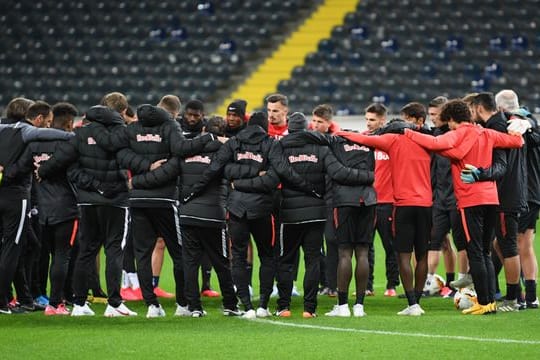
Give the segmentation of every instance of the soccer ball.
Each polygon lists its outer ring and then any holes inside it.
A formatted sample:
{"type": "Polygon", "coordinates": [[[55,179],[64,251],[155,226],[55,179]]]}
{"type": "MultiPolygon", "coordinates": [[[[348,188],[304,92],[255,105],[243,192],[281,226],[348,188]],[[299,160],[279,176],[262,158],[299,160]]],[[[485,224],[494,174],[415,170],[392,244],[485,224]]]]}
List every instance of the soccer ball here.
{"type": "Polygon", "coordinates": [[[440,275],[434,274],[433,279],[432,277],[431,281],[426,281],[426,283],[423,290],[424,292],[428,292],[430,296],[432,296],[438,294],[445,285],[445,281],[444,280],[440,275]]]}
{"type": "Polygon", "coordinates": [[[478,302],[476,293],[474,289],[466,287],[467,288],[462,288],[457,291],[454,296],[454,303],[455,307],[459,310],[463,310],[467,309],[471,307],[478,302]]]}

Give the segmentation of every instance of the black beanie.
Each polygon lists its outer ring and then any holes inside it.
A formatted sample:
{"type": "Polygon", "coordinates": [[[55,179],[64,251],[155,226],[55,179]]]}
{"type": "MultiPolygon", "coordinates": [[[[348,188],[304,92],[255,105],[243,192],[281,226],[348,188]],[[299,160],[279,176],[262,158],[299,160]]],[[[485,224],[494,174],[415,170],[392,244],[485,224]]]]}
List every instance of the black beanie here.
{"type": "Polygon", "coordinates": [[[263,128],[265,132],[268,132],[268,119],[266,113],[262,112],[254,112],[251,116],[247,125],[250,126],[258,125],[263,128]]]}
{"type": "Polygon", "coordinates": [[[304,114],[300,112],[295,112],[289,116],[288,123],[288,129],[289,133],[291,133],[306,130],[307,128],[307,122],[306,118],[304,114]]]}
{"type": "Polygon", "coordinates": [[[244,100],[239,99],[232,102],[227,108],[227,112],[232,112],[239,116],[243,119],[245,118],[245,114],[246,110],[247,102],[244,100]]]}

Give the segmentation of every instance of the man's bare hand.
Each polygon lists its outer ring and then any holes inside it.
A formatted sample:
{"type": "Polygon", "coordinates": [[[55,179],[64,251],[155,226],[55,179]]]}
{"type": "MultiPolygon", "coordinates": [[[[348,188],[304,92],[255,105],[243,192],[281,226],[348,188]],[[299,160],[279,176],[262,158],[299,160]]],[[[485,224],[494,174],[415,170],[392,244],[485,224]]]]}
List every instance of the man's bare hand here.
{"type": "Polygon", "coordinates": [[[166,159],[160,159],[151,164],[150,169],[150,171],[152,171],[158,168],[164,163],[168,160],[166,159]]]}
{"type": "Polygon", "coordinates": [[[260,171],[259,174],[259,176],[264,176],[266,173],[266,171],[262,170],[264,171],[260,171]]]}

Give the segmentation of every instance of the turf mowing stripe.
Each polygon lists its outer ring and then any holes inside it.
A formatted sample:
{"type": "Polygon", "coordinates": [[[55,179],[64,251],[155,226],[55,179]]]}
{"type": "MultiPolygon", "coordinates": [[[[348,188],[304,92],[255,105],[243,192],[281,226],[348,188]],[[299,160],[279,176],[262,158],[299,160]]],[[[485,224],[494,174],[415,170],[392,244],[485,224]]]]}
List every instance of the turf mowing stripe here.
{"type": "Polygon", "coordinates": [[[273,325],[321,330],[332,331],[345,332],[360,333],[380,335],[388,335],[412,337],[417,337],[436,338],[452,340],[460,340],[480,342],[501,343],[527,344],[530,345],[540,345],[540,341],[532,340],[520,340],[499,338],[501,339],[493,338],[479,338],[463,336],[442,335],[418,333],[410,333],[390,331],[373,330],[369,330],[349,328],[339,328],[324,326],[302,324],[269,320],[256,319],[257,322],[261,323],[265,323],[273,325]]]}

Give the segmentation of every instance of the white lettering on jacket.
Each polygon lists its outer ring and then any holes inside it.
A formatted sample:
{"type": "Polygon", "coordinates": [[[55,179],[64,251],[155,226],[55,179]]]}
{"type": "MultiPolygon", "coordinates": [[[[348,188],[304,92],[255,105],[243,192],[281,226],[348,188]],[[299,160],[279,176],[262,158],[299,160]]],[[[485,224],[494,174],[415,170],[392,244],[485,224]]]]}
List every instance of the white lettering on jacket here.
{"type": "Polygon", "coordinates": [[[389,160],[389,157],[387,153],[376,150],[375,153],[375,160],[389,160]]]}
{"type": "Polygon", "coordinates": [[[46,153],[43,153],[39,155],[34,155],[33,157],[34,163],[40,163],[44,161],[46,161],[50,159],[50,155],[46,153]]]}
{"type": "Polygon", "coordinates": [[[185,162],[188,163],[195,162],[199,163],[210,164],[211,162],[211,161],[210,157],[206,156],[196,155],[191,157],[185,158],[185,162]]]}
{"type": "Polygon", "coordinates": [[[290,163],[303,162],[311,162],[316,163],[319,161],[318,160],[317,156],[313,154],[309,155],[303,154],[301,154],[297,156],[290,155],[288,158],[288,159],[290,163]]]}
{"type": "Polygon", "coordinates": [[[353,151],[356,150],[360,151],[369,152],[370,150],[369,148],[363,145],[354,144],[352,145],[345,144],[344,147],[345,152],[353,151]]]}
{"type": "Polygon", "coordinates": [[[94,138],[92,137],[88,137],[87,142],[88,145],[95,145],[97,144],[94,138]]]}
{"type": "Polygon", "coordinates": [[[137,142],[162,142],[162,139],[160,135],[158,134],[153,134],[139,135],[139,133],[136,137],[137,142]]]}
{"type": "Polygon", "coordinates": [[[264,159],[263,158],[260,154],[255,154],[251,152],[248,151],[244,153],[238,153],[237,156],[237,160],[244,160],[242,159],[252,160],[261,163],[263,163],[264,159]]]}

